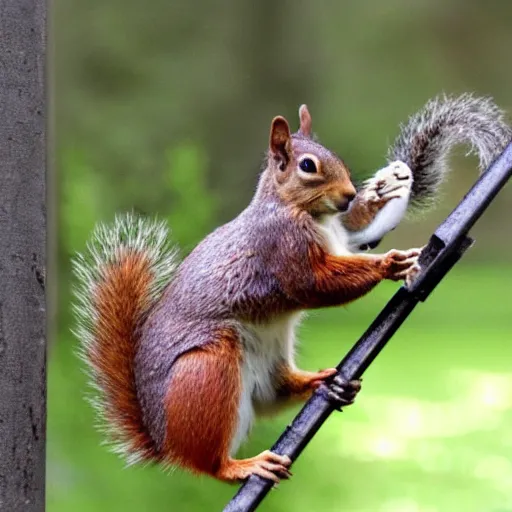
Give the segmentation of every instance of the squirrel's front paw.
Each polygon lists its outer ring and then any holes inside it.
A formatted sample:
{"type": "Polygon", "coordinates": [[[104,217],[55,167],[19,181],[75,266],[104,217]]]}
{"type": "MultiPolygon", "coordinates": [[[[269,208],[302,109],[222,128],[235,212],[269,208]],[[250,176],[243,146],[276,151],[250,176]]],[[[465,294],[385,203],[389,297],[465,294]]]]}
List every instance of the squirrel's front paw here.
{"type": "Polygon", "coordinates": [[[420,269],[418,262],[418,258],[421,252],[421,249],[411,249],[406,251],[396,250],[391,250],[384,255],[382,263],[384,274],[384,278],[387,279],[396,281],[401,280],[406,280],[408,284],[419,271],[420,269]]]}

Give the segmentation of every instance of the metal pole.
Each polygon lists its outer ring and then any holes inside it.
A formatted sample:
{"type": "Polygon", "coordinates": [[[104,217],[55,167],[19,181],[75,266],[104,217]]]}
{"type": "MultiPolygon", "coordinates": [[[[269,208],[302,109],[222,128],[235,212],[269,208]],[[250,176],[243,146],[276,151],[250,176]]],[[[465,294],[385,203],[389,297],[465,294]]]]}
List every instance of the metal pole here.
{"type": "MultiPolygon", "coordinates": [[[[468,232],[512,175],[512,143],[510,143],[501,155],[479,179],[459,204],[438,228],[421,254],[420,261],[423,270],[409,289],[400,288],[367,330],[337,367],[339,373],[347,380],[359,378],[381,351],[392,336],[412,311],[419,301],[424,301],[432,291],[463,254],[472,245],[472,240],[467,236],[468,232]]],[[[276,453],[288,456],[295,461],[311,439],[334,410],[326,395],[326,389],[323,385],[305,405],[271,449],[276,453]]],[[[253,475],[242,486],[223,512],[249,512],[254,511],[271,489],[273,482],[253,475]]]]}
{"type": "Polygon", "coordinates": [[[44,285],[46,256],[45,147],[45,41],[46,9],[45,0],[0,0],[0,510],[8,512],[42,512],[45,507],[46,362],[45,305],[44,285]]]}

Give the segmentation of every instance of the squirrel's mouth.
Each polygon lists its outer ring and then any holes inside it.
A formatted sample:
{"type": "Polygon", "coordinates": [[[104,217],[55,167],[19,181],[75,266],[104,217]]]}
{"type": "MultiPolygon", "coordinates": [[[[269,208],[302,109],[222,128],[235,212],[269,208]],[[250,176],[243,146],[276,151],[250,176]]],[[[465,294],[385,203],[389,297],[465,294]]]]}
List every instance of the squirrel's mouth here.
{"type": "Polygon", "coordinates": [[[331,202],[335,212],[340,213],[346,212],[349,208],[352,201],[352,199],[350,198],[343,198],[343,199],[336,201],[337,202],[331,201],[331,202]]]}
{"type": "Polygon", "coordinates": [[[350,203],[350,201],[346,200],[342,202],[337,204],[336,207],[337,211],[340,212],[345,212],[349,209],[350,203]]]}
{"type": "Polygon", "coordinates": [[[327,209],[329,213],[342,213],[348,210],[353,199],[353,196],[344,196],[340,199],[335,200],[328,197],[324,197],[322,202],[327,209]]]}
{"type": "Polygon", "coordinates": [[[314,207],[308,210],[310,214],[314,217],[320,217],[324,215],[335,215],[340,214],[345,212],[350,208],[351,198],[344,198],[340,200],[334,200],[329,197],[324,197],[317,201],[314,207]]]}
{"type": "Polygon", "coordinates": [[[345,210],[340,210],[340,205],[336,203],[331,199],[327,197],[324,197],[322,202],[325,207],[327,211],[326,213],[330,213],[333,214],[338,213],[342,211],[346,211],[348,207],[348,202],[345,208],[345,210]]]}

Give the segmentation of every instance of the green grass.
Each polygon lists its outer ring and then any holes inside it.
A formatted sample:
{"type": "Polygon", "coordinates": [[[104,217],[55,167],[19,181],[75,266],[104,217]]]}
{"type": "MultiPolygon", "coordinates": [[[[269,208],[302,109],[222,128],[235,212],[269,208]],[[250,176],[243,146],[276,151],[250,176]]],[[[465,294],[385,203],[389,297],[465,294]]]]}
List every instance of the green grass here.
{"type": "MultiPolygon", "coordinates": [[[[512,343],[512,273],[509,268],[479,268],[459,266],[447,278],[424,304],[420,305],[366,373],[362,391],[355,405],[341,414],[333,415],[294,466],[292,481],[284,483],[266,499],[260,510],[278,511],[411,512],[463,511],[471,512],[512,510],[512,343]]],[[[93,412],[82,398],[86,390],[85,377],[73,351],[75,342],[65,326],[51,354],[49,380],[48,457],[48,512],[121,511],[125,512],[220,511],[236,489],[206,478],[194,478],[177,470],[170,475],[154,467],[124,468],[122,462],[100,445],[101,437],[93,428],[93,412]]],[[[312,313],[301,329],[300,365],[308,370],[336,365],[395,290],[394,284],[384,284],[364,299],[347,307],[312,313]]],[[[291,410],[279,417],[260,422],[239,455],[248,456],[271,445],[295,412],[291,410]]]]}

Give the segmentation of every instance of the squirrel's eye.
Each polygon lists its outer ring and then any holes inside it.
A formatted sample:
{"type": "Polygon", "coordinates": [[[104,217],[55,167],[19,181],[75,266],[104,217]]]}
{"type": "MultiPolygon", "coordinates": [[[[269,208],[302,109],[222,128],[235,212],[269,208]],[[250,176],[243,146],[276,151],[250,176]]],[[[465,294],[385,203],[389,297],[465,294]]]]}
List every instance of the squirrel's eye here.
{"type": "Polygon", "coordinates": [[[307,173],[315,173],[317,172],[317,168],[315,163],[312,159],[308,158],[304,158],[300,163],[299,166],[301,170],[307,173]]]}

